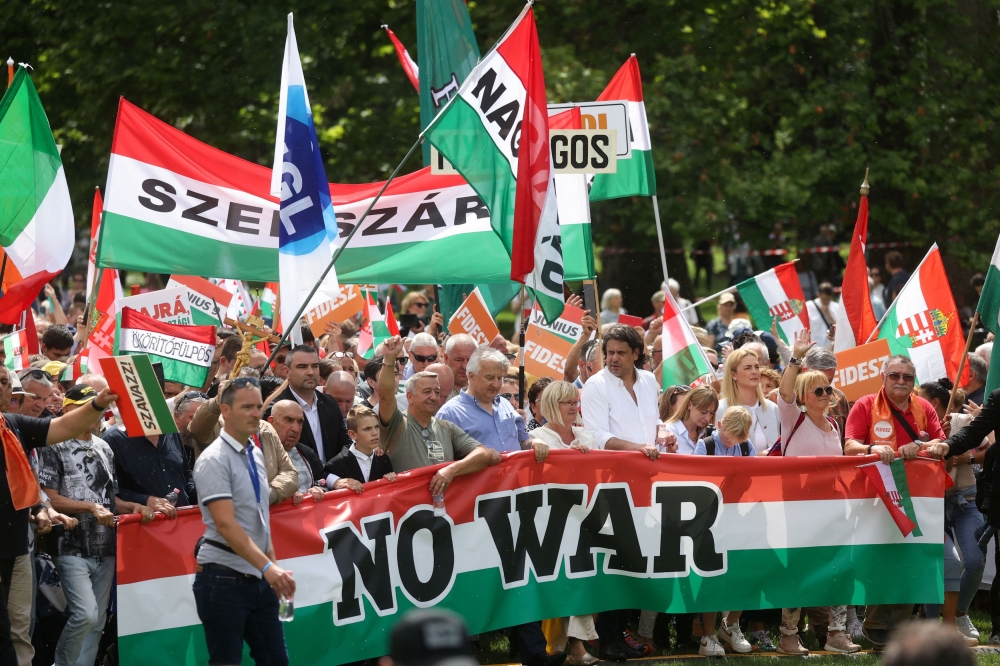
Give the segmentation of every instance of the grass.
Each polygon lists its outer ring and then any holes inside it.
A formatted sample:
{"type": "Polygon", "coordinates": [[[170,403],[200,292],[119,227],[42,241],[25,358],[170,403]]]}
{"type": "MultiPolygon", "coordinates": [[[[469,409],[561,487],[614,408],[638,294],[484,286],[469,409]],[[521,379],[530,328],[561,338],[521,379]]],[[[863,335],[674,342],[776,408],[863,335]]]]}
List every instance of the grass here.
{"type": "MultiPolygon", "coordinates": [[[[515,649],[513,652],[505,630],[481,633],[476,656],[481,664],[515,664],[520,661],[515,649]]],[[[657,656],[628,662],[637,666],[674,666],[685,664],[704,663],[704,658],[697,656],[697,646],[693,643],[674,648],[657,656]]],[[[879,655],[872,652],[852,655],[810,655],[808,664],[841,664],[848,663],[852,666],[874,666],[882,663],[879,655]]],[[[774,665],[776,659],[795,659],[774,653],[767,653],[750,656],[726,655],[744,666],[774,665]]],[[[973,610],[971,614],[973,622],[980,634],[983,646],[990,635],[991,625],[988,613],[973,610]]],[[[989,646],[998,649],[996,653],[983,651],[977,655],[978,664],[1000,666],[1000,646],[989,646]]],[[[808,629],[802,636],[803,644],[813,652],[821,649],[812,631],[808,629]]],[[[773,640],[777,640],[778,628],[774,626],[768,628],[773,640]]],[[[867,641],[861,640],[862,648],[869,651],[872,647],[867,641]]],[[[676,642],[676,635],[672,633],[672,641],[676,642]]]]}

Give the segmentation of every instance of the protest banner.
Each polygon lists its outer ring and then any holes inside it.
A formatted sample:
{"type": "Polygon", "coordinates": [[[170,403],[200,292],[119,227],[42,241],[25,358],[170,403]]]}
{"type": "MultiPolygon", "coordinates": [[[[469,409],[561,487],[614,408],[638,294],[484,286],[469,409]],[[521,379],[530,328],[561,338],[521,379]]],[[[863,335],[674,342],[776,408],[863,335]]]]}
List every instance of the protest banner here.
{"type": "Polygon", "coordinates": [[[888,342],[883,339],[879,339],[874,342],[845,350],[836,354],[837,360],[837,370],[833,380],[833,386],[843,391],[849,402],[853,402],[865,395],[876,393],[880,390],[882,384],[881,373],[882,364],[890,354],[888,342]]]}
{"type": "Polygon", "coordinates": [[[325,302],[314,308],[307,311],[304,316],[310,329],[317,339],[326,333],[325,326],[331,322],[341,322],[355,315],[364,308],[365,302],[357,285],[348,285],[340,284],[339,293],[336,299],[325,302]]]}
{"type": "Polygon", "coordinates": [[[493,319],[478,287],[477,286],[456,311],[448,323],[448,330],[452,335],[467,334],[473,337],[479,345],[490,344],[500,332],[493,319]]]}
{"type": "Polygon", "coordinates": [[[185,287],[188,291],[189,300],[193,308],[192,317],[194,325],[222,325],[233,297],[231,292],[214,284],[208,280],[200,277],[174,274],[167,283],[167,288],[185,287]]]}
{"type": "Polygon", "coordinates": [[[540,310],[531,309],[529,323],[525,336],[525,342],[523,350],[525,372],[536,377],[551,377],[555,379],[562,379],[565,371],[565,360],[572,347],[583,331],[581,323],[584,310],[567,305],[560,316],[550,325],[546,325],[544,316],[540,310]]]}
{"type": "MultiPolygon", "coordinates": [[[[651,462],[639,452],[553,450],[545,464],[536,464],[531,452],[508,453],[499,464],[476,474],[457,477],[445,493],[447,516],[434,517],[427,482],[440,466],[426,467],[366,485],[364,494],[344,490],[328,493],[323,502],[271,506],[271,528],[279,565],[293,571],[297,584],[295,620],[283,626],[291,664],[341,664],[387,654],[390,628],[411,608],[440,607],[459,612],[473,634],[547,618],[587,614],[615,608],[640,608],[671,613],[691,613],[728,608],[750,609],[855,604],[939,603],[943,598],[942,542],[944,534],[943,497],[946,475],[941,462],[910,461],[904,465],[914,517],[921,531],[904,537],[873,484],[857,464],[875,457],[735,458],[670,455],[651,462]],[[906,562],[906,567],[886,567],[885,562],[906,562]]],[[[179,510],[177,518],[141,525],[137,516],[122,516],[118,531],[118,626],[121,661],[149,666],[207,663],[206,646],[191,587],[196,564],[192,548],[204,529],[198,509],[179,510]]]]}
{"type": "Polygon", "coordinates": [[[197,387],[204,385],[211,367],[216,346],[216,326],[194,326],[172,325],[145,316],[133,309],[126,307],[119,313],[118,351],[129,354],[144,354],[149,356],[151,361],[162,365],[164,379],[188,386],[197,387]]]}
{"type": "Polygon", "coordinates": [[[100,359],[100,364],[111,391],[118,396],[116,403],[127,434],[131,437],[147,437],[153,435],[177,433],[177,428],[156,376],[149,357],[145,355],[125,355],[108,357],[100,359]]]}
{"type": "Polygon", "coordinates": [[[119,311],[126,307],[132,308],[146,316],[165,323],[184,325],[193,325],[193,317],[191,304],[189,296],[189,289],[185,286],[179,286],[155,291],[119,299],[116,303],[115,310],[119,311]]]}

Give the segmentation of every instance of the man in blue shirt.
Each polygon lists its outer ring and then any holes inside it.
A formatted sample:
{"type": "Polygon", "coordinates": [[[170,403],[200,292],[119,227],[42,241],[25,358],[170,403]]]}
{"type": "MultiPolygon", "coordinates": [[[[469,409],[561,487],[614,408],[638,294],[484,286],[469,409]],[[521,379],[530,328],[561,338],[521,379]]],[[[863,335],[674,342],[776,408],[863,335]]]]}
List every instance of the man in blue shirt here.
{"type": "MultiPolygon", "coordinates": [[[[500,397],[499,393],[509,362],[502,352],[484,345],[478,348],[470,357],[467,365],[468,387],[446,403],[437,413],[437,419],[453,423],[483,445],[501,453],[532,449],[537,462],[541,462],[548,456],[548,446],[543,442],[530,436],[526,431],[523,417],[516,412],[510,402],[500,397]]],[[[546,640],[539,621],[513,627],[519,647],[521,662],[527,666],[560,666],[567,658],[563,651],[549,656],[546,651],[546,640]]]]}

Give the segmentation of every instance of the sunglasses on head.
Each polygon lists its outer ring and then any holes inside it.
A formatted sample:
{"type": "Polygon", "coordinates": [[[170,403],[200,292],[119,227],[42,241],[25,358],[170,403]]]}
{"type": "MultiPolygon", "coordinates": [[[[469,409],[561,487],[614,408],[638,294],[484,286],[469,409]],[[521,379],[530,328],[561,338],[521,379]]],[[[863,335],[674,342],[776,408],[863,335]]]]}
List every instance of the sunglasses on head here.
{"type": "Polygon", "coordinates": [[[832,397],[834,393],[833,387],[829,385],[825,387],[815,387],[813,390],[813,394],[818,398],[825,396],[832,397]]]}
{"type": "Polygon", "coordinates": [[[44,379],[51,380],[52,376],[47,372],[37,368],[35,369],[31,369],[24,372],[19,376],[22,381],[28,378],[39,379],[44,379]]]}
{"type": "Polygon", "coordinates": [[[208,398],[207,393],[198,391],[189,391],[183,394],[183,398],[190,400],[198,398],[206,399],[208,398]]]}
{"type": "Polygon", "coordinates": [[[692,390],[691,386],[687,385],[675,385],[671,387],[676,393],[685,393],[692,390]]]}
{"type": "Polygon", "coordinates": [[[330,354],[335,358],[354,358],[353,352],[347,351],[348,352],[336,351],[330,354]]]}
{"type": "Polygon", "coordinates": [[[894,382],[902,379],[906,383],[913,383],[915,380],[915,375],[908,373],[891,372],[886,374],[886,376],[889,380],[894,382]]]}
{"type": "Polygon", "coordinates": [[[416,362],[427,363],[434,362],[437,358],[437,354],[426,356],[418,354],[411,352],[413,357],[416,362]]]}
{"type": "Polygon", "coordinates": [[[259,379],[255,377],[240,377],[231,381],[222,392],[223,396],[231,391],[242,389],[251,386],[259,389],[261,385],[259,379]]]}

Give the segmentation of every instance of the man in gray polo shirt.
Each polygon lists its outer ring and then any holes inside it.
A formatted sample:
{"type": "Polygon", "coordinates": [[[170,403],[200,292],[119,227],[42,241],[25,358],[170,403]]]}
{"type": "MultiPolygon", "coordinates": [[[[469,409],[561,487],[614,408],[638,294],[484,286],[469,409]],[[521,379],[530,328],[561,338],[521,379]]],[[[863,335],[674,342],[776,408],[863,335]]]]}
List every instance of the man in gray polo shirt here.
{"type": "Polygon", "coordinates": [[[268,486],[263,456],[250,437],[259,427],[262,405],[259,380],[243,376],[225,386],[220,393],[221,411],[225,424],[220,436],[204,451],[195,464],[194,475],[205,529],[204,542],[196,557],[202,570],[197,573],[193,587],[198,613],[203,625],[211,664],[240,664],[244,640],[249,644],[251,656],[258,665],[287,666],[288,660],[282,628],[278,618],[278,595],[291,599],[296,589],[292,574],[278,566],[270,536],[268,486]]]}

